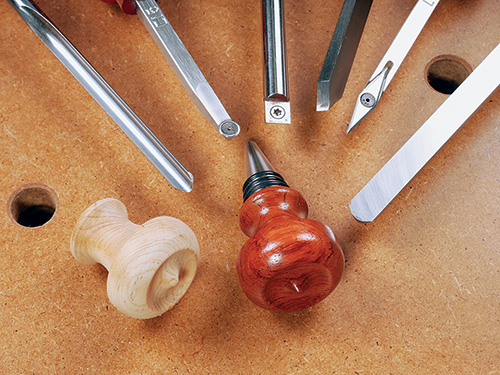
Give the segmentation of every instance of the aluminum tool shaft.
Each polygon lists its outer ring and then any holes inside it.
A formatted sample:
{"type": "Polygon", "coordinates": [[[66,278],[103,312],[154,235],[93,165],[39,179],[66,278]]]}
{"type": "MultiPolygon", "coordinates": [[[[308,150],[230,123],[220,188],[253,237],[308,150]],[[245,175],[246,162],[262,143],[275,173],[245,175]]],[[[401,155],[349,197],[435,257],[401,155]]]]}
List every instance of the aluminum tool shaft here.
{"type": "Polygon", "coordinates": [[[157,45],[193,101],[200,111],[207,119],[224,137],[229,138],[237,136],[240,131],[240,126],[232,120],[217,96],[190,54],[161,10],[154,0],[136,0],[136,10],[138,15],[155,41],[157,45]]]}
{"type": "Polygon", "coordinates": [[[380,213],[404,187],[477,109],[500,85],[500,43],[487,57],[417,131],[352,200],[349,205],[353,216],[360,221],[367,222],[373,221],[380,213]]]}
{"type": "Polygon", "coordinates": [[[372,0],[345,0],[330,43],[317,83],[317,111],[327,111],[342,97],[354,59],[369,13],[372,4],[372,0]]]}
{"type": "Polygon", "coordinates": [[[355,107],[347,132],[348,133],[370,112],[373,110],[378,103],[383,93],[391,81],[411,48],[439,2],[439,0],[418,0],[418,2],[412,10],[396,37],[384,56],[364,89],[358,96],[355,107]]]}
{"type": "Polygon", "coordinates": [[[265,69],[265,119],[266,123],[276,123],[287,124],[291,123],[290,105],[288,89],[287,67],[287,63],[285,39],[285,30],[284,9],[283,0],[263,0],[262,4],[263,24],[264,49],[265,69]]]}
{"type": "Polygon", "coordinates": [[[160,172],[175,188],[187,192],[192,190],[193,177],[130,108],[70,42],[43,13],[32,1],[28,0],[6,0],[18,13],[33,31],[82,85],[160,172]]]}

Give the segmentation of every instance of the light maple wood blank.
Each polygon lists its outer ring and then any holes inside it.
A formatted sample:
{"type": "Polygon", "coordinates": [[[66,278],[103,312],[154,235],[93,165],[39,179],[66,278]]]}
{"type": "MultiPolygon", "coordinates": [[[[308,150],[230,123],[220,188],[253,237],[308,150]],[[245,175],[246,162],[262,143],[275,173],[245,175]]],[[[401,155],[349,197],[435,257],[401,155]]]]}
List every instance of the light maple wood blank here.
{"type": "Polygon", "coordinates": [[[128,220],[127,209],[118,199],[107,198],[96,202],[83,213],[76,224],[71,237],[71,252],[78,261],[85,264],[101,263],[109,272],[107,283],[107,290],[110,301],[119,311],[133,318],[144,319],[155,317],[160,315],[174,306],[184,294],[190,285],[195,275],[199,256],[199,244],[193,231],[183,222],[175,218],[163,216],[152,219],[141,225],[135,224],[128,220]]]}

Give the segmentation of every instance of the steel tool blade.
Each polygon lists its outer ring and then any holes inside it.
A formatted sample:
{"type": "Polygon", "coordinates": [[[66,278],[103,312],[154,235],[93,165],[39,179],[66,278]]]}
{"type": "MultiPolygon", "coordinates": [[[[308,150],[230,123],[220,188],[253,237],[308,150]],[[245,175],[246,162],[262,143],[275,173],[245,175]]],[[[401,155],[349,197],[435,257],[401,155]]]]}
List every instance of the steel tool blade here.
{"type": "Polygon", "coordinates": [[[106,112],[167,180],[173,187],[185,192],[190,192],[193,188],[193,176],[174,156],[132,110],[83,56],[31,0],[6,0],[16,11],[31,29],[106,112]]]}
{"type": "Polygon", "coordinates": [[[220,134],[227,138],[232,138],[236,136],[240,133],[240,127],[236,122],[232,120],[218,97],[199,68],[183,43],[157,4],[155,0],[136,0],[135,7],[138,15],[155,42],[193,101],[205,118],[218,130],[220,134]]]}
{"type": "Polygon", "coordinates": [[[500,43],[440,107],[435,112],[363,188],[349,203],[351,212],[356,219],[363,222],[373,221],[380,213],[445,143],[493,92],[500,84],[500,43]]]}
{"type": "Polygon", "coordinates": [[[358,96],[355,107],[347,132],[348,133],[376,107],[382,95],[398,70],[425,25],[435,9],[440,0],[419,0],[416,4],[384,56],[375,70],[366,86],[358,96]]]}
{"type": "Polygon", "coordinates": [[[288,82],[287,63],[285,32],[285,21],[284,0],[262,0],[263,29],[264,45],[265,95],[264,99],[265,109],[265,122],[276,124],[291,124],[291,113],[288,82]]]}
{"type": "Polygon", "coordinates": [[[319,77],[317,83],[317,111],[328,111],[343,95],[345,88],[354,59],[369,13],[372,4],[372,0],[345,0],[334,31],[319,77]]]}

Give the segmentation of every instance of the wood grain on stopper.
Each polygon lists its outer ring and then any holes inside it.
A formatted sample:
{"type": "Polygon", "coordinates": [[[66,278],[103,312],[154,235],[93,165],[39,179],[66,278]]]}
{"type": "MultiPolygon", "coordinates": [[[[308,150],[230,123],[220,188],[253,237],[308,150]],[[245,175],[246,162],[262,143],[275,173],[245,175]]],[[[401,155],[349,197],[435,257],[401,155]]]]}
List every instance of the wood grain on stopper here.
{"type": "Polygon", "coordinates": [[[134,224],[128,220],[126,208],[119,200],[109,198],[98,201],[88,208],[79,219],[73,231],[71,241],[71,252],[78,261],[86,264],[101,263],[109,272],[107,283],[108,296],[113,305],[123,313],[134,318],[145,319],[158,316],[174,306],[185,293],[195,276],[199,254],[199,246],[194,232],[183,222],[175,218],[163,216],[152,219],[142,225],[134,224]]]}
{"type": "Polygon", "coordinates": [[[238,273],[242,287],[248,298],[258,305],[268,309],[287,312],[305,309],[319,302],[328,296],[338,284],[342,276],[344,265],[344,255],[337,239],[329,227],[316,221],[307,219],[307,203],[297,191],[287,187],[268,187],[252,195],[242,206],[239,217],[240,226],[244,233],[251,236],[241,249],[238,260],[238,273]]]}

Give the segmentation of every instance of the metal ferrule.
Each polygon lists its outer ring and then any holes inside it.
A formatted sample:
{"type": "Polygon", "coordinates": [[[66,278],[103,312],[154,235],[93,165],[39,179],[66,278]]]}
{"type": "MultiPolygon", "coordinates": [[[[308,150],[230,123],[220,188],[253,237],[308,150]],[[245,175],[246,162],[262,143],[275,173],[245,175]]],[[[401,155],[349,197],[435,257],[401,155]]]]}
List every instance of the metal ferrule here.
{"type": "Polygon", "coordinates": [[[263,171],[254,174],[248,178],[244,184],[243,189],[243,201],[245,201],[255,193],[265,188],[273,186],[277,186],[288,187],[282,176],[278,173],[274,171],[263,171]]]}
{"type": "Polygon", "coordinates": [[[247,179],[243,187],[243,197],[244,201],[259,190],[272,186],[283,186],[288,187],[281,175],[275,171],[273,167],[265,155],[256,143],[250,140],[245,146],[245,174],[247,179]]]}

